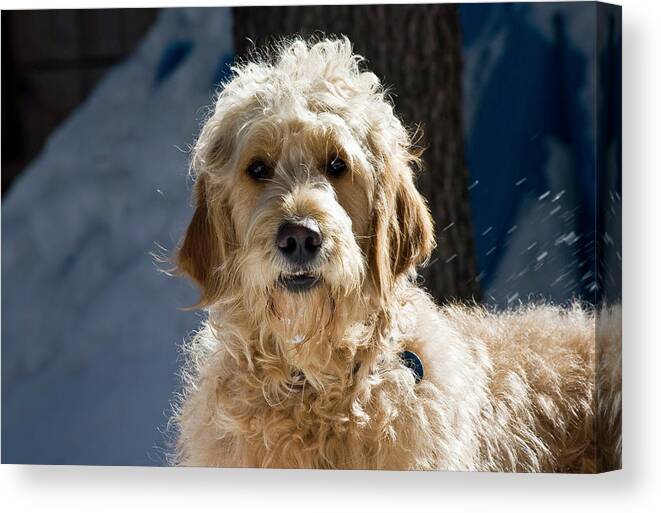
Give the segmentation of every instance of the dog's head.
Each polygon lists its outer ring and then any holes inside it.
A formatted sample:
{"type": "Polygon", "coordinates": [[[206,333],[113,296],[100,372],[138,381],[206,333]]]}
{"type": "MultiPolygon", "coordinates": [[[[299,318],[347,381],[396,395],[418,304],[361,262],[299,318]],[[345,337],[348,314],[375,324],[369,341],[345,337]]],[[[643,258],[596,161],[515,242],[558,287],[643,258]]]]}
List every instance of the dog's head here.
{"type": "Polygon", "coordinates": [[[298,40],[280,47],[273,58],[234,67],[234,77],[223,87],[194,147],[192,168],[196,177],[195,192],[196,210],[178,254],[178,266],[202,287],[202,305],[212,305],[228,297],[240,297],[246,311],[260,321],[277,322],[315,330],[338,314],[338,304],[353,305],[343,316],[361,315],[387,298],[400,279],[408,277],[429,255],[434,243],[431,217],[425,203],[413,184],[413,170],[418,162],[409,135],[394,113],[375,74],[360,70],[361,58],[353,54],[348,39],[309,44],[298,40]]]}

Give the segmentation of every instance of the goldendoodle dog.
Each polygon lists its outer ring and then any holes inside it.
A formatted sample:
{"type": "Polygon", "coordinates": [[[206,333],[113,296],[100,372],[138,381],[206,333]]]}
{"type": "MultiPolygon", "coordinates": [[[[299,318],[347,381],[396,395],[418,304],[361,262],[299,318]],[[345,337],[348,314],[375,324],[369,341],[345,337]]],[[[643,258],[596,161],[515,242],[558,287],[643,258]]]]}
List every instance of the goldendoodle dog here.
{"type": "Polygon", "coordinates": [[[490,313],[478,306],[438,306],[416,283],[416,268],[425,262],[434,246],[432,217],[413,180],[419,157],[375,74],[366,71],[347,39],[312,42],[296,40],[281,44],[270,54],[236,66],[232,78],[223,87],[192,151],[196,210],[175,259],[179,271],[191,277],[201,289],[200,306],[208,310],[208,319],[186,348],[185,385],[174,418],[178,431],[175,462],[191,466],[590,472],[619,467],[619,332],[601,323],[606,350],[600,359],[596,348],[595,314],[577,306],[566,309],[547,306],[525,307],[510,312],[490,313]]]}

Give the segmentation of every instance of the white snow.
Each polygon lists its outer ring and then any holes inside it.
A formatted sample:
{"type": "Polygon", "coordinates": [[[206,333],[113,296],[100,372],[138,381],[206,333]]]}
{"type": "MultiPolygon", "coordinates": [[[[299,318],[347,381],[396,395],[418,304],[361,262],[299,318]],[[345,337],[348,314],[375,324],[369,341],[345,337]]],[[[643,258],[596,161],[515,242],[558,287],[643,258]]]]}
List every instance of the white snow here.
{"type": "Polygon", "coordinates": [[[159,430],[167,421],[169,403],[177,386],[177,348],[183,337],[199,323],[199,315],[180,310],[195,301],[195,291],[184,281],[158,272],[149,252],[174,248],[190,217],[187,154],[179,149],[191,143],[211,97],[214,77],[222,60],[232,55],[230,9],[166,9],[134,55],[107,75],[88,100],[53,134],[42,154],[19,179],[2,203],[2,407],[3,463],[132,464],[163,464],[164,436],[159,430]],[[160,84],[155,77],[166,50],[178,41],[191,50],[160,84]]]}

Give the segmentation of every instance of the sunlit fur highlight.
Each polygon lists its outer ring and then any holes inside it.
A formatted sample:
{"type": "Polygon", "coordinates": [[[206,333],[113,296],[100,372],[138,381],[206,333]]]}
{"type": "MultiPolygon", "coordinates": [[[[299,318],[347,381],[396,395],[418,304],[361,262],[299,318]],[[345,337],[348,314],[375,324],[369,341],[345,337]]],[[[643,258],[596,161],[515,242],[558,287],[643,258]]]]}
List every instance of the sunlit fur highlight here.
{"type": "MultiPolygon", "coordinates": [[[[433,225],[427,206],[413,184],[419,156],[375,75],[366,71],[347,39],[312,42],[290,41],[233,68],[233,77],[222,87],[192,153],[196,211],[176,257],[179,270],[192,278],[202,290],[199,306],[208,310],[208,318],[185,348],[184,387],[173,419],[178,431],[174,464],[197,466],[591,472],[619,466],[619,446],[603,452],[598,466],[596,447],[595,384],[595,317],[581,307],[522,306],[518,311],[495,314],[478,307],[448,306],[440,309],[416,283],[416,268],[426,262],[434,246],[433,225]],[[322,278],[318,286],[304,293],[292,293],[279,286],[279,276],[288,269],[273,241],[282,221],[314,218],[325,237],[320,256],[312,270],[322,278]],[[425,377],[419,384],[397,355],[404,349],[414,350],[424,361],[425,377]],[[273,177],[258,183],[244,172],[254,158],[266,159],[273,168],[273,177]],[[331,178],[324,171],[325,164],[331,155],[340,155],[350,168],[345,177],[331,178]]],[[[612,400],[602,413],[609,418],[619,414],[618,382],[604,379],[602,395],[612,400]]]]}

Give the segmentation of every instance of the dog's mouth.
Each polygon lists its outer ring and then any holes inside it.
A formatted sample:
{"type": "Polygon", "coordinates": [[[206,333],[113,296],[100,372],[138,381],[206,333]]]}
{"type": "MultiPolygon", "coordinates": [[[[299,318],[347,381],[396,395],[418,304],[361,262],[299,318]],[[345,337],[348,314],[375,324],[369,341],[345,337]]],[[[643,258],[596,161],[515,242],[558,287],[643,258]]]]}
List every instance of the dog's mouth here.
{"type": "Polygon", "coordinates": [[[285,273],[281,274],[279,282],[286,289],[291,292],[302,292],[310,289],[320,283],[320,277],[308,271],[299,271],[295,272],[285,273]]]}

